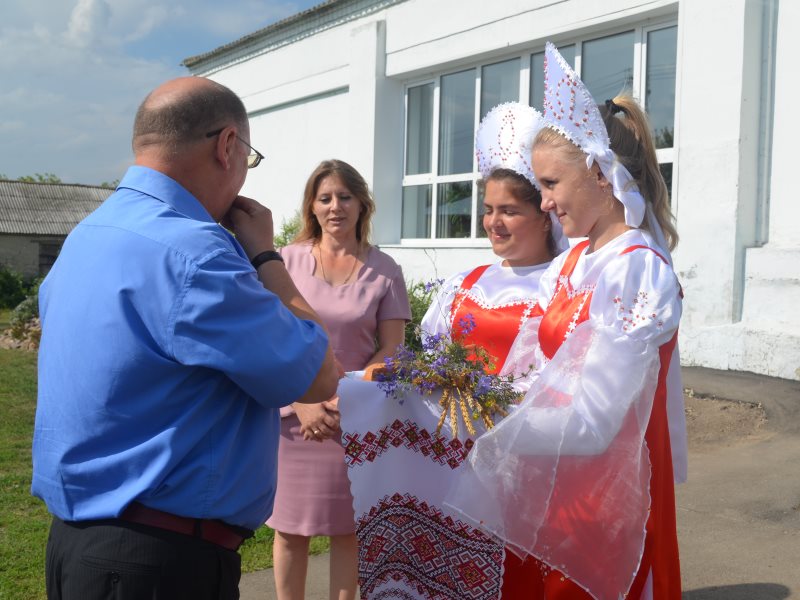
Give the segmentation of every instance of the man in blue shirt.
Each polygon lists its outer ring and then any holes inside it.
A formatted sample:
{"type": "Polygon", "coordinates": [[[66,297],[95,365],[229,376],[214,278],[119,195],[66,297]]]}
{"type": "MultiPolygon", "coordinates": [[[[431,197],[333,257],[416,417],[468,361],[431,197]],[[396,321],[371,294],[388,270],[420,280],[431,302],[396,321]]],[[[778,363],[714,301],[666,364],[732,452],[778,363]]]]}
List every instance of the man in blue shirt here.
{"type": "Polygon", "coordinates": [[[247,115],[240,99],[226,87],[202,78],[186,77],[167,82],[148,95],[136,114],[133,139],[135,161],[112,196],[73,230],[39,292],[43,329],[39,357],[39,391],[33,447],[32,493],[45,501],[54,518],[47,550],[47,585],[49,598],[238,598],[239,544],[270,516],[274,494],[280,407],[295,402],[318,402],[334,395],[340,373],[319,318],[296,290],[274,248],[271,211],[239,194],[248,169],[264,158],[250,146],[247,115]]]}

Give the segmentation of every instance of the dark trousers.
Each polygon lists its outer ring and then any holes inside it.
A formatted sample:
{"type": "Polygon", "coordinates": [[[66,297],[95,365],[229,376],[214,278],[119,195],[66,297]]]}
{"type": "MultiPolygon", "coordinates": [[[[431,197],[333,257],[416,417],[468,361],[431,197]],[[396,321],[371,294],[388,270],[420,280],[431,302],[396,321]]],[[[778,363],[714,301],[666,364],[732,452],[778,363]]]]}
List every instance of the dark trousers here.
{"type": "Polygon", "coordinates": [[[239,596],[238,586],[241,570],[241,561],[238,553],[204,540],[156,528],[118,520],[67,522],[54,518],[51,526],[46,555],[46,579],[48,600],[181,600],[237,600],[239,596]]]}

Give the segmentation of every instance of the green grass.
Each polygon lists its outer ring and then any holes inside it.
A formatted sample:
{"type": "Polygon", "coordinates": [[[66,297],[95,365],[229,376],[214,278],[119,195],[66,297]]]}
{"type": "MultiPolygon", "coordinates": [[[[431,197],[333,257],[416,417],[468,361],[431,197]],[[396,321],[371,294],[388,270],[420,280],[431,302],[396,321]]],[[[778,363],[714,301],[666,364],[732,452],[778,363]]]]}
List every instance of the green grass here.
{"type": "MultiPolygon", "coordinates": [[[[30,495],[31,465],[31,450],[36,394],[36,352],[0,349],[0,600],[32,600],[45,598],[44,569],[45,551],[50,521],[50,517],[43,503],[30,495]]],[[[243,571],[248,572],[271,567],[273,531],[263,526],[241,549],[243,571]]],[[[314,554],[329,551],[329,538],[312,538],[310,553],[314,554]]],[[[0,311],[0,330],[3,320],[11,311],[0,311]]]]}
{"type": "Polygon", "coordinates": [[[36,374],[36,354],[31,352],[0,349],[0,449],[0,598],[29,599],[44,598],[44,557],[50,518],[44,504],[30,495],[31,462],[31,444],[35,406],[36,374]]]}
{"type": "Polygon", "coordinates": [[[13,310],[11,309],[0,309],[0,332],[1,332],[8,328],[10,324],[10,321],[13,310]]]}
{"type": "MultiPolygon", "coordinates": [[[[243,572],[250,572],[270,567],[272,567],[272,545],[274,537],[274,531],[267,527],[262,527],[256,531],[255,536],[245,542],[240,551],[242,558],[242,568],[243,572]]],[[[330,546],[328,537],[315,537],[311,540],[309,553],[313,555],[329,551],[330,546]]]]}

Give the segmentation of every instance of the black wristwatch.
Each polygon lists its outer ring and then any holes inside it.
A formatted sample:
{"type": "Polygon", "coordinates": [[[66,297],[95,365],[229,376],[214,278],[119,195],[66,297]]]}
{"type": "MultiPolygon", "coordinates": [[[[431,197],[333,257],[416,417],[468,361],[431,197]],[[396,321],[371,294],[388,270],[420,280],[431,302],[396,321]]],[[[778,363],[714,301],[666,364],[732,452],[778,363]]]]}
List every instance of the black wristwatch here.
{"type": "Polygon", "coordinates": [[[268,250],[258,254],[251,259],[251,263],[253,267],[257,270],[263,264],[270,261],[275,260],[282,262],[284,262],[282,257],[280,253],[275,250],[268,250]]]}

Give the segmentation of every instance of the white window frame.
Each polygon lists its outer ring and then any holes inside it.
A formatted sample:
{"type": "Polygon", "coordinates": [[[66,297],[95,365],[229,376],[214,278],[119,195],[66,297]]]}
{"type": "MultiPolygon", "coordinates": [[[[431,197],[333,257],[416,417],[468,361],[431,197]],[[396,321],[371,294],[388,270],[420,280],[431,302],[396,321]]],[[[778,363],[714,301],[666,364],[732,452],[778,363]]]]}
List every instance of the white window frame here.
{"type": "MultiPolygon", "coordinates": [[[[441,71],[437,76],[407,81],[404,87],[404,105],[405,109],[402,187],[425,185],[431,185],[431,237],[417,238],[401,238],[401,245],[412,247],[469,247],[482,248],[490,245],[486,238],[477,237],[480,221],[477,185],[480,179],[473,151],[472,156],[473,172],[447,175],[438,175],[440,99],[441,80],[443,76],[472,69],[475,73],[474,117],[474,133],[479,125],[482,76],[482,67],[517,58],[520,62],[519,102],[528,103],[530,92],[530,68],[532,55],[544,51],[543,44],[537,44],[520,53],[492,57],[465,67],[464,65],[441,71]],[[433,110],[431,144],[431,172],[405,176],[408,138],[408,89],[433,82],[433,110]],[[469,181],[472,185],[472,216],[471,238],[436,238],[438,209],[438,184],[469,181]]],[[[575,71],[581,75],[583,44],[589,41],[633,30],[633,97],[643,105],[645,97],[643,87],[646,79],[647,51],[647,36],[649,32],[678,25],[677,15],[661,19],[617,26],[584,34],[576,37],[564,36],[552,40],[557,46],[575,45],[575,71]]],[[[673,190],[677,179],[676,158],[678,110],[673,123],[676,134],[673,148],[656,149],[659,163],[673,163],[673,190]]],[[[676,99],[679,79],[676,55],[676,99]]],[[[678,208],[673,198],[673,212],[678,208]]]]}

